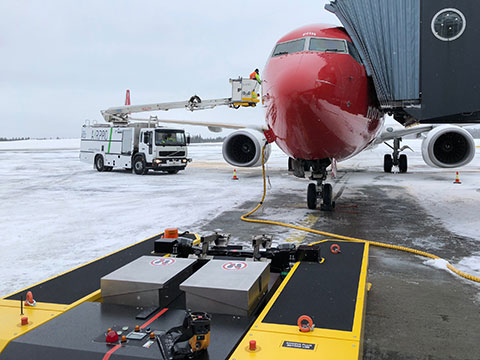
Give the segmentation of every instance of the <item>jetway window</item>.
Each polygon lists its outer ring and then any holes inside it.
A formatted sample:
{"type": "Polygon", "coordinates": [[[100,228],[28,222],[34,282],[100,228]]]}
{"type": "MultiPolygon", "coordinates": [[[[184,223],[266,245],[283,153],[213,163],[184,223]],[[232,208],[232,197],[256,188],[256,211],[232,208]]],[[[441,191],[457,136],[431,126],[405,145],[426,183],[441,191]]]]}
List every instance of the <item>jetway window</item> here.
{"type": "Polygon", "coordinates": [[[332,52],[341,53],[347,53],[346,42],[343,40],[336,39],[314,38],[310,38],[309,50],[312,51],[332,52]]]}
{"type": "Polygon", "coordinates": [[[451,8],[440,10],[433,18],[431,26],[433,34],[439,39],[443,41],[451,41],[456,39],[460,37],[463,33],[465,29],[466,25],[466,20],[464,15],[459,10],[451,8]]]}
{"type": "Polygon", "coordinates": [[[272,57],[273,57],[294,53],[304,51],[305,45],[305,39],[303,38],[304,39],[300,39],[287,42],[283,43],[277,44],[272,55],[272,57]]]}

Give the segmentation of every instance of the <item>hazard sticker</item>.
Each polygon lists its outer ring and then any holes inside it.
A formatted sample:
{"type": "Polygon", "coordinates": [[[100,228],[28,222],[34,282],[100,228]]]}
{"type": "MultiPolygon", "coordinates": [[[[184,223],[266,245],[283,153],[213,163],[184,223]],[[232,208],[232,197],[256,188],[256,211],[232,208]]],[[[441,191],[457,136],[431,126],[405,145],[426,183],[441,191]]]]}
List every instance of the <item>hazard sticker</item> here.
{"type": "Polygon", "coordinates": [[[228,262],[223,265],[222,268],[226,270],[241,270],[246,268],[247,267],[247,263],[239,261],[231,261],[233,262],[228,262]]]}
{"type": "Polygon", "coordinates": [[[172,265],[175,261],[175,259],[171,258],[159,258],[151,261],[150,264],[154,266],[163,266],[172,265]]]}

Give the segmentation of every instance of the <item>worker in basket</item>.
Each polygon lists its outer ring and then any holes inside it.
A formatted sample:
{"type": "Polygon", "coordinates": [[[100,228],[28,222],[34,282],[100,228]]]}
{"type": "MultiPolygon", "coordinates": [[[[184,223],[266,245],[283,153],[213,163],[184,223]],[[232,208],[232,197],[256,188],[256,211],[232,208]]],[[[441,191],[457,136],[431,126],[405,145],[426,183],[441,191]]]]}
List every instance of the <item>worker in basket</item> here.
{"type": "Polygon", "coordinates": [[[250,75],[250,79],[255,80],[257,80],[259,84],[261,84],[261,80],[259,74],[259,69],[255,69],[250,75]]]}

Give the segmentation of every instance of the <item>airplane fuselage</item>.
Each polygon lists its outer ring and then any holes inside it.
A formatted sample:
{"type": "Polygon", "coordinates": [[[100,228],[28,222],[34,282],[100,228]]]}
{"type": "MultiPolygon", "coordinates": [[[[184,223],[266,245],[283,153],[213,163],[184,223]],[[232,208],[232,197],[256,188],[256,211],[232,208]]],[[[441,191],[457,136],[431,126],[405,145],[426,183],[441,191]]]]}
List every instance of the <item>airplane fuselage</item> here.
{"type": "Polygon", "coordinates": [[[372,84],[368,80],[365,69],[349,37],[343,29],[326,25],[309,25],[290,32],[278,41],[271,56],[268,60],[263,74],[262,97],[266,111],[266,122],[275,135],[276,144],[291,158],[307,160],[332,159],[342,160],[355,155],[371,143],[383,125],[383,116],[378,110],[372,84]]]}

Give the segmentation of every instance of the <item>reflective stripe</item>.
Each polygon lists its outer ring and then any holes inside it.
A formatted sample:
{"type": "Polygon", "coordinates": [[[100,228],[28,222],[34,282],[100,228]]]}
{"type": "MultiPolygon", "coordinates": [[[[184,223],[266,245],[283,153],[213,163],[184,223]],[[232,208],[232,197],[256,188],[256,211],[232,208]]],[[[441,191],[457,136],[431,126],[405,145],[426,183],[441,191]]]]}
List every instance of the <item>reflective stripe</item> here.
{"type": "Polygon", "coordinates": [[[109,142],[108,146],[107,153],[110,153],[111,144],[113,129],[114,128],[110,128],[109,142]]]}

